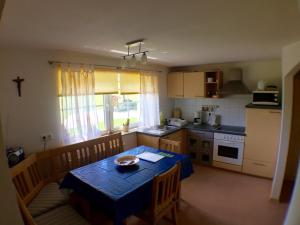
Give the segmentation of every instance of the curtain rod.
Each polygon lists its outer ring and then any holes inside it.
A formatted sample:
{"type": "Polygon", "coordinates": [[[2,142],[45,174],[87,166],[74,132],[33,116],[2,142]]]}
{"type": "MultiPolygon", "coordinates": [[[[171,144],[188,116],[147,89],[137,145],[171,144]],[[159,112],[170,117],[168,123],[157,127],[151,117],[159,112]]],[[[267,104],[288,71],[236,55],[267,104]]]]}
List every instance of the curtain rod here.
{"type": "MultiPolygon", "coordinates": [[[[119,69],[120,69],[120,70],[124,68],[121,68],[120,66],[107,65],[99,64],[89,64],[85,63],[71,62],[55,61],[49,61],[51,60],[48,61],[49,65],[59,64],[63,64],[84,65],[99,67],[103,67],[119,69]]],[[[161,73],[163,71],[159,70],[143,69],[127,67],[125,67],[124,69],[145,71],[153,72],[157,72],[161,73]]]]}

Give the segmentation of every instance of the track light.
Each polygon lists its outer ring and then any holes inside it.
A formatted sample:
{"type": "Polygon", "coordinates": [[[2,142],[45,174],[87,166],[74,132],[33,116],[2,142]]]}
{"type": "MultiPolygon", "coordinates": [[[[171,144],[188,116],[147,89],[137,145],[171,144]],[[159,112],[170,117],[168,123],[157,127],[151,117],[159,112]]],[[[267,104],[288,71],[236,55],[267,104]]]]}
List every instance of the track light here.
{"type": "Polygon", "coordinates": [[[126,43],[127,49],[128,47],[127,55],[122,56],[121,63],[121,68],[126,68],[128,65],[128,63],[130,67],[134,67],[137,66],[138,62],[137,57],[135,56],[142,54],[141,59],[140,61],[142,65],[143,65],[147,64],[148,60],[147,53],[149,51],[141,51],[142,44],[144,40],[145,39],[141,39],[139,40],[133,41],[126,43]],[[130,53],[130,47],[132,46],[136,46],[138,45],[139,47],[139,51],[134,53],[130,53]],[[130,57],[132,57],[128,60],[126,59],[130,57]]]}
{"type": "Polygon", "coordinates": [[[147,64],[147,60],[148,62],[147,57],[147,56],[146,52],[144,52],[141,58],[141,64],[143,65],[147,64]]]}
{"type": "Polygon", "coordinates": [[[135,67],[137,63],[137,60],[135,54],[133,54],[131,59],[130,60],[130,65],[131,67],[135,67]]]}

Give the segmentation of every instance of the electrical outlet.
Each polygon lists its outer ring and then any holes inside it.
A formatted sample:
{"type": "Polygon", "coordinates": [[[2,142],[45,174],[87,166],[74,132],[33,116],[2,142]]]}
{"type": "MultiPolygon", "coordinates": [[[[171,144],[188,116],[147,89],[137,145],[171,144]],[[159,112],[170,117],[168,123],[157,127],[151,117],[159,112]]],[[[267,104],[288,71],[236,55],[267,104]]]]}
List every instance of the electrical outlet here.
{"type": "Polygon", "coordinates": [[[53,134],[51,133],[43,133],[45,134],[41,134],[41,140],[44,141],[49,141],[53,139],[53,134]]]}

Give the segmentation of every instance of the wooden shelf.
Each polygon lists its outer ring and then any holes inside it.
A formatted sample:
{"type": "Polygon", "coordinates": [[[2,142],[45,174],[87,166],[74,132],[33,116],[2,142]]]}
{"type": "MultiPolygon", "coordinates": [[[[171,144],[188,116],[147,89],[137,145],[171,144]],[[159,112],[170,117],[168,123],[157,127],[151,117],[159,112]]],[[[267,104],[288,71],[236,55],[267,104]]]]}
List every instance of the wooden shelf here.
{"type": "Polygon", "coordinates": [[[222,71],[210,71],[205,73],[205,97],[208,98],[220,98],[219,93],[221,86],[222,88],[223,82],[223,75],[222,71]],[[213,80],[213,82],[208,82],[208,79],[213,80]],[[219,97],[214,97],[212,96],[216,95],[219,97]]]}

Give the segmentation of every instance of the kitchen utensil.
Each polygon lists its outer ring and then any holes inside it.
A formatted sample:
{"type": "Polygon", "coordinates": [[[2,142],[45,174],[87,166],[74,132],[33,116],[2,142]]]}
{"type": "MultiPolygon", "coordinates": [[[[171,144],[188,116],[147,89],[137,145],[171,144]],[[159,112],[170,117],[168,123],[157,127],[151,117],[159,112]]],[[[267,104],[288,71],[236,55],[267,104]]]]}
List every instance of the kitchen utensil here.
{"type": "Polygon", "coordinates": [[[265,88],[265,82],[263,80],[259,80],[257,84],[257,89],[260,90],[264,90],[265,88]]]}
{"type": "Polygon", "coordinates": [[[172,118],[176,118],[180,119],[182,115],[182,113],[180,108],[174,108],[172,112],[172,118]]]}

